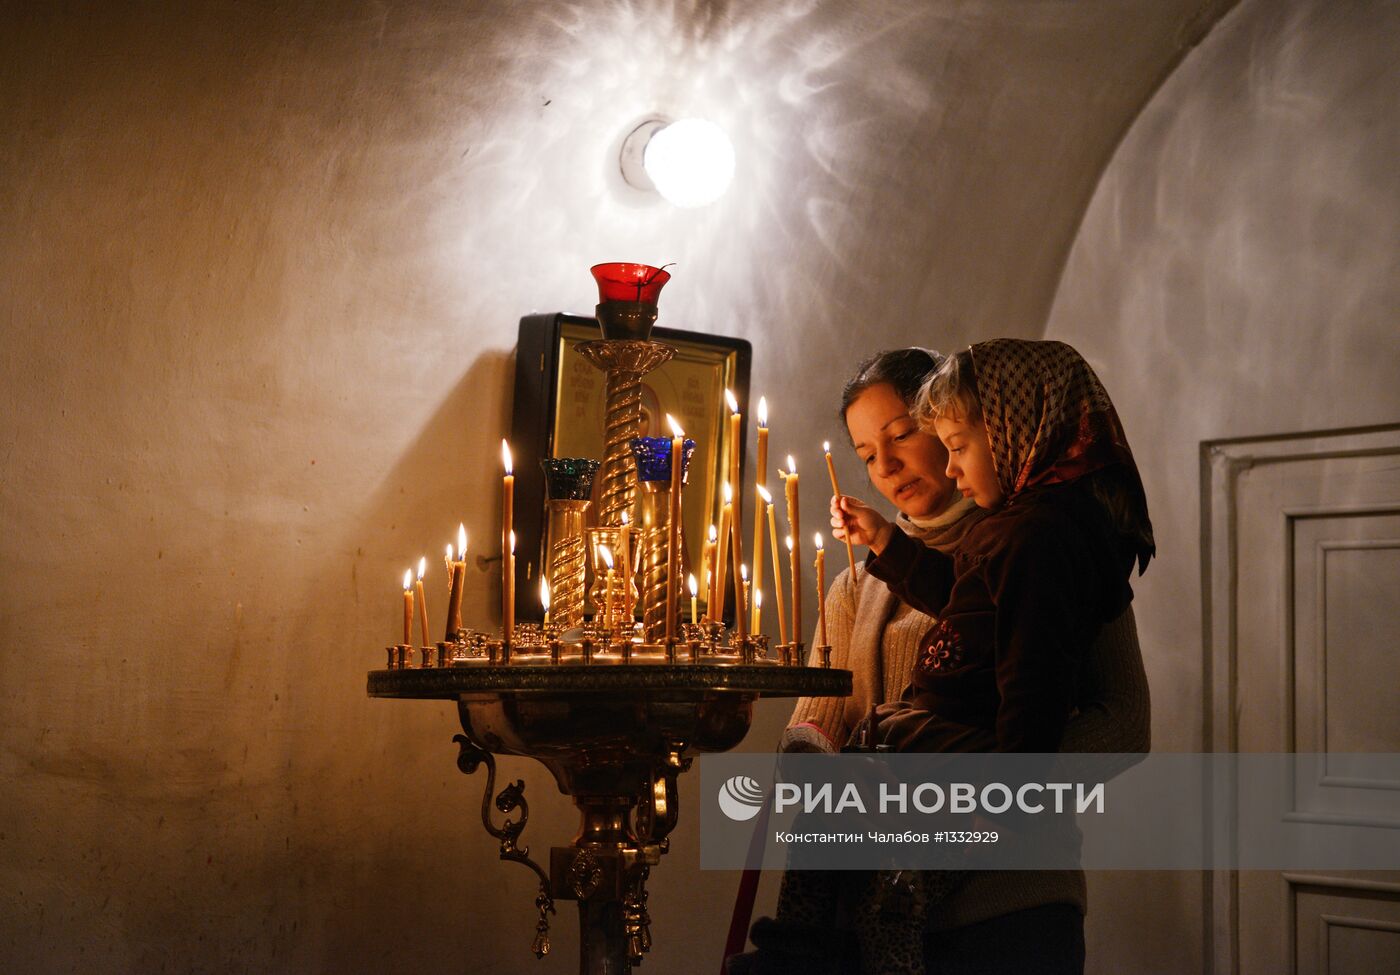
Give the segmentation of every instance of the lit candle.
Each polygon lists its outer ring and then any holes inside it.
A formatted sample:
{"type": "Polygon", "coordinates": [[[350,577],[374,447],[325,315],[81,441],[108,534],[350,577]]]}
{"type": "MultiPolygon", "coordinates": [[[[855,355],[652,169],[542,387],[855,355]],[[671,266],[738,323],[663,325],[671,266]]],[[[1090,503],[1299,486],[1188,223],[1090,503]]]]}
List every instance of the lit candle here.
{"type": "Polygon", "coordinates": [[[621,515],[621,523],[619,534],[621,570],[620,574],[621,604],[620,608],[622,618],[630,623],[634,616],[633,560],[631,556],[631,540],[630,515],[625,510],[621,515]]]}
{"type": "Polygon", "coordinates": [[[426,571],[426,557],[421,557],[418,567],[415,589],[421,633],[424,646],[430,646],[429,625],[423,579],[426,571]]]}
{"type": "Polygon", "coordinates": [[[825,612],[825,585],[823,540],[821,533],[815,533],[816,557],[815,566],[817,577],[817,586],[820,640],[820,646],[825,647],[829,646],[825,612]]]}
{"type": "MultiPolygon", "coordinates": [[[[768,441],[769,435],[766,397],[760,397],[757,412],[757,448],[755,473],[757,490],[761,495],[766,487],[766,474],[768,459],[768,441]]],[[[753,579],[756,587],[761,587],[764,569],[764,514],[761,504],[756,504],[753,537],[753,579]]],[[[761,609],[755,602],[752,613],[751,630],[756,633],[761,630],[761,609]]]]}
{"type": "Polygon", "coordinates": [[[539,589],[543,615],[542,626],[548,628],[550,621],[550,591],[547,579],[541,576],[539,589]]]}
{"type": "MultiPolygon", "coordinates": [[[[833,493],[839,501],[842,496],[839,486],[832,456],[829,442],[823,442],[823,450],[830,477],[833,493]]],[[[851,574],[851,581],[855,582],[856,565],[854,559],[853,545],[848,534],[845,540],[851,574]]]]}
{"type": "Polygon", "coordinates": [[[728,556],[729,541],[731,537],[730,526],[732,515],[733,494],[730,484],[727,480],[722,486],[723,504],[720,517],[714,578],[714,587],[709,614],[713,620],[722,621],[727,597],[728,556]]]}
{"type": "Polygon", "coordinates": [[[698,584],[696,576],[693,573],[688,576],[688,588],[690,593],[691,613],[691,623],[694,627],[698,622],[698,584]]]}
{"type": "Polygon", "coordinates": [[[464,525],[459,523],[457,542],[456,560],[452,558],[452,545],[447,545],[447,558],[449,563],[450,581],[447,633],[444,638],[448,641],[454,641],[462,628],[461,615],[461,605],[463,597],[465,580],[465,561],[468,544],[468,537],[464,525]]]}
{"type": "Polygon", "coordinates": [[[701,583],[707,607],[708,614],[713,595],[713,584],[714,562],[717,540],[717,527],[712,522],[708,527],[707,539],[703,546],[701,583]]]}
{"type": "Polygon", "coordinates": [[[803,633],[803,620],[801,596],[802,592],[801,576],[802,572],[800,545],[800,529],[798,481],[794,458],[789,454],[788,459],[789,472],[785,481],[785,494],[786,498],[789,530],[788,544],[792,599],[792,619],[791,634],[794,644],[800,644],[803,633]]]}
{"type": "Polygon", "coordinates": [[[606,565],[606,578],[605,601],[603,624],[603,629],[612,629],[614,598],[614,571],[612,554],[608,546],[600,544],[598,548],[599,555],[606,565]]]}
{"type": "Polygon", "coordinates": [[[741,428],[742,416],[739,410],[738,400],[733,392],[725,388],[725,398],[730,411],[729,424],[729,462],[728,479],[736,492],[740,491],[741,485],[739,476],[741,452],[741,428]]]}
{"type": "MultiPolygon", "coordinates": [[[[785,538],[785,543],[788,556],[790,577],[793,576],[796,567],[796,563],[794,559],[794,537],[788,534],[785,538]]],[[[799,633],[793,633],[793,642],[795,646],[800,645],[799,633]]],[[[798,595],[796,588],[796,583],[794,578],[794,588],[793,593],[795,599],[798,595]]]]}
{"type": "MultiPolygon", "coordinates": [[[[731,516],[731,545],[733,570],[737,581],[743,562],[743,551],[742,536],[743,526],[742,503],[743,494],[739,474],[741,415],[738,411],[738,402],[729,390],[725,391],[731,411],[731,438],[734,444],[734,450],[731,456],[731,483],[734,487],[731,516]]],[[[735,629],[740,640],[746,639],[748,634],[747,606],[742,603],[743,592],[736,592],[736,598],[740,603],[736,608],[735,629]]]]}
{"type": "Polygon", "coordinates": [[[503,526],[502,530],[503,560],[503,640],[507,643],[512,641],[514,618],[514,591],[513,512],[514,478],[511,452],[507,440],[501,441],[504,472],[503,483],[503,526]]]}
{"type": "Polygon", "coordinates": [[[405,571],[404,579],[403,604],[403,645],[412,646],[413,606],[413,574],[411,569],[405,571]]]}
{"type": "Polygon", "coordinates": [[[666,618],[665,637],[668,643],[675,639],[678,607],[676,603],[680,580],[680,530],[684,432],[673,417],[668,413],[665,418],[672,432],[670,461],[671,465],[668,522],[666,618]]]}
{"type": "Polygon", "coordinates": [[[751,604],[750,595],[751,584],[748,575],[748,568],[746,564],[740,564],[740,575],[742,586],[742,606],[745,613],[747,613],[751,604]]]}
{"type": "Polygon", "coordinates": [[[779,545],[774,506],[772,496],[765,487],[759,487],[759,493],[765,503],[774,576],[774,590],[780,637],[779,644],[786,644],[788,640],[787,636],[788,622],[785,614],[785,610],[779,553],[779,545]]]}

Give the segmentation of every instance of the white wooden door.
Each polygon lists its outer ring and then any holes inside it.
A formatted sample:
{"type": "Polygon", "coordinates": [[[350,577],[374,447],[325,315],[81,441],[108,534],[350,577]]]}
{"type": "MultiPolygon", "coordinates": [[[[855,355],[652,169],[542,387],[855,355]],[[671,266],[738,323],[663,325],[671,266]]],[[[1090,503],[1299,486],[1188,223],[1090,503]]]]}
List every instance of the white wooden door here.
{"type": "MultiPolygon", "coordinates": [[[[1400,830],[1400,781],[1364,780],[1348,773],[1347,753],[1400,752],[1400,426],[1204,444],[1204,572],[1207,639],[1207,740],[1215,751],[1324,753],[1329,757],[1318,781],[1299,782],[1292,818],[1311,823],[1400,830]]],[[[1400,871],[1256,872],[1214,874],[1208,906],[1215,975],[1365,975],[1400,971],[1400,871]]]]}

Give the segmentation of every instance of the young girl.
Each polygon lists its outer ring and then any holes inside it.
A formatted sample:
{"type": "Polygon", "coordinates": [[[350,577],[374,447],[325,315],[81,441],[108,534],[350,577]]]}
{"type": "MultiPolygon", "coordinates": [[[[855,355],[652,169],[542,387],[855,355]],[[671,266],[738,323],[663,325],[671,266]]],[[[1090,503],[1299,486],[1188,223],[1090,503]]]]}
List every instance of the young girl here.
{"type": "Polygon", "coordinates": [[[916,412],[922,425],[931,426],[950,453],[947,471],[961,493],[992,513],[974,526],[952,557],[915,543],[873,509],[850,497],[832,498],[833,534],[871,548],[867,569],[907,603],[938,618],[922,639],[907,701],[880,707],[875,738],[902,751],[1057,751],[1074,705],[1078,670],[1101,625],[1119,616],[1133,596],[1128,581],[1134,562],[1142,570],[1155,552],[1142,484],[1111,401],[1090,367],[1072,347],[1056,342],[1001,339],[982,343],[947,359],[922,390],[916,412]]]}

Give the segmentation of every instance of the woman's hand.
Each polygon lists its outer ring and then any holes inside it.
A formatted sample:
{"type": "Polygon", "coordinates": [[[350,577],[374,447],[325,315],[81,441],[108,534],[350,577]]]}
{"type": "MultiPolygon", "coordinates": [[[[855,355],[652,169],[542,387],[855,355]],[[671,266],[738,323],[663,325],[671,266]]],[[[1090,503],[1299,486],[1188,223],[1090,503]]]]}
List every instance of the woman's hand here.
{"type": "Polygon", "coordinates": [[[830,507],[833,535],[843,541],[848,537],[853,544],[867,546],[878,555],[882,551],[891,536],[894,526],[877,511],[855,498],[841,495],[832,497],[830,507]]]}

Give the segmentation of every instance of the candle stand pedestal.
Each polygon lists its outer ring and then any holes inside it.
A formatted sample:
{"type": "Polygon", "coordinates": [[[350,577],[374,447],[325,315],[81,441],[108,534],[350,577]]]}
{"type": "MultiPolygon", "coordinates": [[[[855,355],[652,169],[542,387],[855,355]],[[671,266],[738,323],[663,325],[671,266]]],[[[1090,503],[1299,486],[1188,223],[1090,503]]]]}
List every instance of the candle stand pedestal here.
{"type": "Polygon", "coordinates": [[[748,733],[757,697],[836,696],[851,694],[850,671],[756,663],[621,663],[585,666],[581,659],[577,665],[481,665],[374,671],[367,676],[370,697],[457,700],[463,733],[452,739],[460,745],[457,765],[467,775],[487,766],[481,816],[488,832],[500,842],[500,858],[524,863],[540,880],[537,933],[532,949],[540,958],[548,952],[548,917],[558,899],[579,902],[580,975],[624,975],[641,961],[651,942],[645,882],[666,851],[678,817],[678,780],[696,753],[725,751],[737,745],[748,733]],[[542,763],[581,812],[580,830],[569,845],[552,847],[546,863],[537,862],[519,841],[529,819],[523,779],[507,785],[495,797],[495,754],[528,756],[542,763]],[[505,822],[493,823],[492,804],[505,822]]]}

